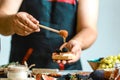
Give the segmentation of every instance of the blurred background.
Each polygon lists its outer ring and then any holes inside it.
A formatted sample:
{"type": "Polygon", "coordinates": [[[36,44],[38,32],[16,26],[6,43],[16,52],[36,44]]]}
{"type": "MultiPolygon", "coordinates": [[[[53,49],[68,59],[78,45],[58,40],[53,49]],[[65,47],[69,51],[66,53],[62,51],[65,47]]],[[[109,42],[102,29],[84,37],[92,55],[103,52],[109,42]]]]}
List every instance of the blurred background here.
{"type": "MultiPolygon", "coordinates": [[[[82,52],[81,59],[84,72],[85,71],[92,71],[92,70],[88,63],[87,64],[87,60],[99,59],[97,58],[101,57],[105,57],[111,55],[116,55],[120,53],[120,35],[119,37],[120,31],[120,9],[119,11],[120,4],[119,6],[120,0],[99,0],[99,14],[97,27],[98,29],[98,37],[95,43],[88,49],[82,52]]],[[[11,36],[6,36],[8,37],[0,35],[0,39],[1,43],[0,41],[1,45],[0,43],[1,48],[0,55],[0,65],[7,64],[8,62],[9,57],[10,47],[11,36]]]]}

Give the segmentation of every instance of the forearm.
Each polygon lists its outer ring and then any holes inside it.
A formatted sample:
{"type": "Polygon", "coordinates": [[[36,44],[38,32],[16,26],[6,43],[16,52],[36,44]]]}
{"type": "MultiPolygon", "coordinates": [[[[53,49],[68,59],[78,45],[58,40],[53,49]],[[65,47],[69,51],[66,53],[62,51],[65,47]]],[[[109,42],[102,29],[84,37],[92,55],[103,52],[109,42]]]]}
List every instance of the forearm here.
{"type": "Polygon", "coordinates": [[[95,41],[97,37],[97,30],[89,27],[87,27],[85,28],[80,30],[72,39],[72,40],[76,40],[78,43],[78,45],[79,43],[82,49],[83,50],[89,48],[95,41]]]}
{"type": "Polygon", "coordinates": [[[10,0],[0,0],[0,34],[5,35],[10,35],[14,34],[14,32],[11,25],[10,26],[10,21],[12,20],[10,20],[12,15],[16,14],[19,9],[20,6],[22,2],[22,0],[16,0],[18,1],[10,0]]]}
{"type": "Polygon", "coordinates": [[[82,49],[85,49],[91,46],[95,41],[97,37],[97,28],[96,30],[98,15],[98,5],[99,1],[97,0],[79,0],[78,8],[77,19],[77,25],[76,32],[77,34],[72,38],[76,40],[77,40],[80,45],[82,49]]]}
{"type": "Polygon", "coordinates": [[[3,11],[1,14],[0,12],[0,34],[7,36],[10,35],[14,34],[14,32],[12,28],[12,26],[10,26],[9,18],[10,20],[9,16],[10,18],[10,16],[4,13],[3,15],[3,11]]]}
{"type": "MultiPolygon", "coordinates": [[[[3,11],[5,13],[10,15],[11,14],[16,14],[18,12],[19,8],[20,7],[23,0],[0,0],[0,11],[3,11]]],[[[1,13],[2,12],[0,12],[0,13],[1,13]]]]}

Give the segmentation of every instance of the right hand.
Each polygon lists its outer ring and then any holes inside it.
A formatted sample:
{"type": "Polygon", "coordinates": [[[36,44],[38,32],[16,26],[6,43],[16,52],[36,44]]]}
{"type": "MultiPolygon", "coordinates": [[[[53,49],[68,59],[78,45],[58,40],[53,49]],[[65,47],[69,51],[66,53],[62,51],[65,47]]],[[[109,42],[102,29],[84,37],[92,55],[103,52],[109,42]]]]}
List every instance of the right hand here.
{"type": "Polygon", "coordinates": [[[26,36],[34,32],[39,32],[40,30],[39,26],[38,28],[39,21],[38,21],[31,15],[25,12],[20,12],[11,16],[10,17],[10,25],[12,28],[14,32],[15,33],[22,36],[26,36]]]}

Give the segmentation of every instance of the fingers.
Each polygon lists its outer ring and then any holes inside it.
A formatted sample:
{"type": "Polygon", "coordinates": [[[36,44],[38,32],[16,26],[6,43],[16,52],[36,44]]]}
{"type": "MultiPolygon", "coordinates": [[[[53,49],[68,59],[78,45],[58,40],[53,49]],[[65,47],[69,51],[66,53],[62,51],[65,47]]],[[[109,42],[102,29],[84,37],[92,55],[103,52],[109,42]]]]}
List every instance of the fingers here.
{"type": "Polygon", "coordinates": [[[76,45],[73,45],[75,46],[71,48],[71,52],[74,53],[75,53],[81,50],[80,46],[76,45]]]}
{"type": "Polygon", "coordinates": [[[17,23],[19,24],[18,27],[25,31],[29,32],[33,32],[33,30],[27,26],[22,23],[23,22],[18,21],[17,23]]]}
{"type": "Polygon", "coordinates": [[[13,17],[11,19],[11,26],[13,26],[14,32],[19,35],[24,36],[28,35],[34,32],[39,32],[40,30],[41,29],[37,26],[39,23],[34,17],[27,13],[23,12],[20,12],[14,15],[12,15],[13,17]]]}
{"type": "Polygon", "coordinates": [[[20,29],[16,29],[15,32],[17,34],[21,36],[26,36],[32,33],[22,30],[24,29],[18,28],[20,29]]]}
{"type": "Polygon", "coordinates": [[[38,27],[39,22],[32,16],[28,14],[27,17],[28,17],[26,23],[30,25],[29,26],[30,28],[35,29],[36,32],[40,31],[39,26],[38,27]]]}
{"type": "Polygon", "coordinates": [[[66,60],[56,60],[58,61],[54,61],[57,62],[59,65],[59,63],[66,64],[69,62],[66,60]]]}
{"type": "Polygon", "coordinates": [[[26,36],[32,33],[33,32],[32,29],[31,29],[19,21],[17,19],[16,22],[18,24],[13,25],[18,27],[14,27],[14,29],[15,33],[22,36],[26,36]]]}
{"type": "Polygon", "coordinates": [[[62,60],[63,65],[64,64],[67,64],[69,62],[65,60],[62,60]]]}
{"type": "Polygon", "coordinates": [[[39,20],[38,22],[33,16],[28,14],[27,17],[35,24],[39,24],[39,20]]]}
{"type": "Polygon", "coordinates": [[[59,49],[62,50],[67,44],[67,42],[65,43],[62,45],[61,45],[59,49]]]}
{"type": "MultiPolygon", "coordinates": [[[[17,21],[18,19],[18,22],[20,22],[24,25],[23,29],[24,27],[27,32],[27,30],[30,31],[32,30],[34,33],[36,30],[36,32],[40,31],[40,28],[36,25],[40,23],[33,17],[31,15],[24,12],[19,12],[18,15],[17,13],[15,17],[17,21]]],[[[21,27],[22,27],[22,26],[21,25],[21,27]]]]}
{"type": "Polygon", "coordinates": [[[67,48],[68,48],[71,53],[72,55],[73,53],[73,58],[71,60],[65,61],[58,61],[58,63],[62,62],[64,64],[68,63],[69,64],[73,63],[79,60],[80,58],[81,51],[81,47],[77,41],[75,40],[70,40],[70,41],[63,44],[60,48],[62,51],[62,48],[66,47],[67,48]]]}
{"type": "Polygon", "coordinates": [[[74,58],[73,59],[68,61],[69,64],[76,62],[80,59],[81,50],[79,50],[75,53],[77,54],[74,54],[74,58]]]}
{"type": "Polygon", "coordinates": [[[32,34],[26,31],[24,31],[24,35],[22,36],[26,36],[30,34],[32,34]]]}
{"type": "Polygon", "coordinates": [[[70,40],[66,46],[70,49],[71,52],[75,53],[80,47],[78,44],[78,42],[74,40],[70,40]]]}

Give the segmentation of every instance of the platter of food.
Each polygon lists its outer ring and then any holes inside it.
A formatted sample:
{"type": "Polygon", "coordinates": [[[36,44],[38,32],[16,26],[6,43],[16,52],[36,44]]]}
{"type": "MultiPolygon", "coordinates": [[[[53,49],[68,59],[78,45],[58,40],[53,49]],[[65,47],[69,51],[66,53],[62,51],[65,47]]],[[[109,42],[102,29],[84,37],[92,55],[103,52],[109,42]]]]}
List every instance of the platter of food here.
{"type": "MultiPolygon", "coordinates": [[[[39,78],[42,77],[43,74],[44,76],[49,76],[50,77],[58,79],[58,80],[87,80],[87,78],[89,78],[89,76],[91,72],[88,72],[88,71],[85,72],[85,71],[81,71],[81,70],[59,70],[59,71],[57,71],[55,70],[55,72],[53,72],[53,69],[50,70],[49,68],[49,71],[48,71],[49,73],[45,74],[44,72],[43,73],[41,73],[42,71],[41,70],[43,70],[43,69],[39,69],[38,68],[36,69],[34,68],[32,71],[33,72],[33,74],[35,76],[36,79],[38,76],[39,78]],[[51,70],[52,72],[50,72],[51,70]],[[36,70],[38,70],[36,71],[36,70]]],[[[46,69],[46,70],[48,70],[46,69]]],[[[44,69],[45,70],[45,69],[44,69]]]]}

